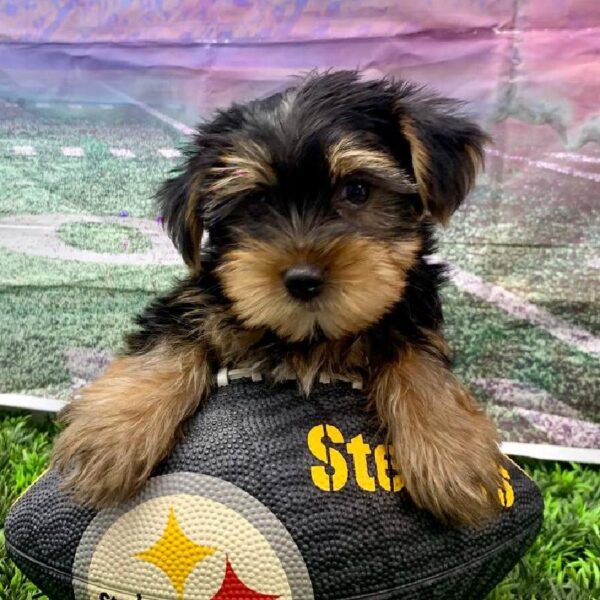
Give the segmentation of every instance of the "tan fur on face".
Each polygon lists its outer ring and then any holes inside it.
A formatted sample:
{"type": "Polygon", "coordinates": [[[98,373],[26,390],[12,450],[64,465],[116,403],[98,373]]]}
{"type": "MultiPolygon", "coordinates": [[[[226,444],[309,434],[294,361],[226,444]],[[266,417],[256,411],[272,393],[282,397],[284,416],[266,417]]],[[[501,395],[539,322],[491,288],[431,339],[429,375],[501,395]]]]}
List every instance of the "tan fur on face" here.
{"type": "Polygon", "coordinates": [[[239,139],[230,153],[220,156],[220,165],[210,169],[210,173],[218,177],[208,186],[208,190],[214,197],[231,196],[253,190],[259,185],[272,186],[276,181],[276,175],[270,163],[271,159],[268,149],[251,139],[239,139]]]}
{"type": "MultiPolygon", "coordinates": [[[[426,207],[429,209],[428,203],[429,199],[429,192],[427,183],[429,179],[430,163],[429,153],[419,137],[414,123],[411,118],[404,116],[400,124],[402,133],[410,144],[413,170],[420,190],[422,199],[426,207]]],[[[443,214],[439,215],[441,223],[446,223],[451,214],[443,214]]]]}
{"type": "Polygon", "coordinates": [[[233,312],[250,328],[268,327],[291,342],[309,338],[319,326],[328,338],[334,339],[361,331],[381,318],[402,295],[406,282],[406,273],[413,265],[421,243],[416,239],[394,242],[378,241],[356,237],[346,236],[323,243],[306,244],[281,240],[270,243],[247,239],[239,247],[225,255],[219,274],[227,295],[233,302],[233,312]],[[296,300],[287,293],[282,277],[286,270],[295,264],[309,263],[320,266],[325,271],[325,282],[322,294],[307,304],[296,300]]]}
{"type": "Polygon", "coordinates": [[[389,433],[407,490],[417,505],[428,510],[441,519],[455,523],[479,525],[499,509],[498,490],[501,486],[499,467],[503,460],[497,445],[497,434],[492,423],[476,405],[468,393],[440,360],[424,350],[408,347],[397,362],[384,366],[372,384],[371,397],[381,421],[389,433]]]}
{"type": "Polygon", "coordinates": [[[336,142],[329,148],[328,159],[332,176],[334,180],[342,179],[356,172],[370,172],[383,178],[404,182],[410,188],[415,187],[408,174],[399,167],[395,159],[384,151],[371,148],[351,135],[336,142]]]}
{"type": "Polygon", "coordinates": [[[173,445],[182,422],[193,414],[199,402],[208,392],[211,382],[211,372],[205,360],[203,348],[198,345],[170,345],[166,341],[143,355],[135,355],[116,359],[101,377],[83,390],[80,396],[68,405],[62,416],[67,427],[57,440],[52,458],[53,466],[63,472],[65,488],[80,502],[98,507],[113,505],[133,496],[145,482],[158,462],[165,457],[173,445]]]}

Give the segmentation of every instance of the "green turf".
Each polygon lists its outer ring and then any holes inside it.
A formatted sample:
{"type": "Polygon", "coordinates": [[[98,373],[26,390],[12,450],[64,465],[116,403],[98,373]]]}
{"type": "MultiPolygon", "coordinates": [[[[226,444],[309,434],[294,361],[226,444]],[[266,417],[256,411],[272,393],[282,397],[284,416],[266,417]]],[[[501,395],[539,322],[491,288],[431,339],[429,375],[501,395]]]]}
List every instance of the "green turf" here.
{"type": "Polygon", "coordinates": [[[441,254],[459,266],[509,290],[556,315],[595,334],[600,333],[600,312],[598,308],[597,282],[599,275],[598,267],[590,264],[592,259],[598,259],[598,249],[600,245],[600,204],[589,190],[590,182],[577,178],[558,178],[553,186],[547,184],[548,171],[528,172],[526,177],[516,169],[507,168],[504,173],[506,183],[499,183],[491,177],[482,176],[475,191],[452,219],[448,228],[440,232],[442,239],[441,254]]]}
{"type": "Polygon", "coordinates": [[[150,156],[146,160],[120,159],[111,156],[100,146],[96,155],[88,154],[83,158],[70,158],[61,156],[53,147],[50,151],[51,159],[45,156],[23,157],[8,157],[0,155],[0,178],[3,182],[0,198],[0,215],[18,214],[73,213],[117,216],[122,210],[127,210],[132,217],[156,217],[151,198],[160,182],[172,167],[172,161],[159,157],[150,156]]]}
{"type": "Polygon", "coordinates": [[[70,377],[66,367],[65,352],[72,348],[87,348],[113,351],[119,347],[123,333],[131,327],[132,317],[141,310],[151,297],[171,284],[183,272],[179,267],[153,266],[143,268],[49,260],[0,250],[0,340],[0,391],[26,391],[54,395],[67,393],[70,383],[70,377]]]}
{"type": "Polygon", "coordinates": [[[100,223],[65,223],[58,229],[58,237],[68,244],[80,249],[104,253],[132,253],[145,252],[151,248],[150,240],[136,229],[124,226],[100,223]]]}
{"type": "Polygon", "coordinates": [[[599,267],[591,265],[591,257],[597,255],[596,246],[581,244],[558,246],[532,245],[499,245],[491,243],[474,244],[454,241],[447,241],[439,246],[444,258],[459,267],[479,276],[486,281],[500,286],[516,294],[520,297],[596,335],[600,334],[600,313],[597,309],[597,289],[596,282],[600,276],[599,267]]]}
{"type": "MultiPolygon", "coordinates": [[[[455,353],[455,370],[467,383],[482,378],[507,378],[529,383],[552,394],[555,398],[576,409],[593,421],[599,420],[597,404],[591,394],[596,382],[600,381],[600,364],[598,360],[558,340],[545,331],[508,316],[504,312],[449,285],[444,290],[446,325],[446,334],[455,353]]],[[[526,441],[517,439],[521,431],[510,431],[511,441],[526,441]]],[[[478,397],[483,397],[476,389],[478,397]]]]}
{"type": "Polygon", "coordinates": [[[156,217],[151,198],[159,184],[177,161],[158,155],[157,149],[178,147],[182,137],[155,119],[132,107],[119,107],[109,111],[87,108],[75,111],[64,106],[48,109],[36,109],[32,104],[13,109],[0,123],[0,179],[3,183],[0,192],[0,215],[16,214],[73,213],[104,215],[118,215],[120,211],[127,210],[132,217],[156,217]],[[13,146],[32,145],[36,151],[36,156],[17,156],[13,154],[13,146]],[[62,155],[61,147],[81,147],[86,154],[82,157],[66,157],[62,155]],[[118,158],[111,155],[110,148],[128,149],[135,154],[135,158],[118,158]]]}
{"type": "Polygon", "coordinates": [[[5,600],[32,600],[37,590],[6,557],[4,546],[3,522],[10,506],[45,469],[48,461],[51,441],[56,429],[52,423],[34,425],[27,417],[10,416],[0,412],[0,599],[5,600]]]}
{"type": "MultiPolygon", "coordinates": [[[[488,600],[592,600],[600,598],[600,469],[588,466],[545,463],[529,460],[522,463],[543,490],[546,505],[544,524],[540,535],[526,555],[501,584],[489,595],[488,600]]],[[[56,429],[52,423],[34,424],[26,417],[0,414],[0,527],[11,504],[43,471],[47,463],[51,441],[56,429]]],[[[30,600],[35,589],[5,557],[0,532],[0,598],[10,600],[30,600]]]]}
{"type": "Polygon", "coordinates": [[[597,245],[600,240],[600,207],[594,194],[590,192],[590,180],[574,177],[553,177],[544,169],[523,170],[522,166],[506,163],[501,171],[501,179],[496,175],[484,174],[479,177],[477,187],[451,221],[446,234],[448,239],[476,244],[485,243],[511,245],[559,247],[569,245],[597,245]]]}

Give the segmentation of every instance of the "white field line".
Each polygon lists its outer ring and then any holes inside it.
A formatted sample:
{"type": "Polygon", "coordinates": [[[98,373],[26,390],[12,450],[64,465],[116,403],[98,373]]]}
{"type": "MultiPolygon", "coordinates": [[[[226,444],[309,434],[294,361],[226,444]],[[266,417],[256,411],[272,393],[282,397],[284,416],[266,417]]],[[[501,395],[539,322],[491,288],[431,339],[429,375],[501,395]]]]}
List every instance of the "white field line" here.
{"type": "MultiPolygon", "coordinates": [[[[13,153],[17,156],[36,156],[37,153],[35,148],[29,145],[13,146],[13,153]]],[[[135,153],[129,149],[117,148],[110,148],[109,151],[111,155],[117,158],[127,158],[125,159],[135,158],[135,153]]],[[[82,157],[85,155],[85,151],[79,147],[61,147],[61,153],[67,157],[82,157]]],[[[177,150],[173,148],[165,148],[157,150],[164,158],[175,158],[181,156],[181,153],[177,150]]]]}
{"type": "Polygon", "coordinates": [[[110,110],[114,109],[114,105],[112,104],[101,104],[100,103],[99,108],[105,110],[110,110]]]}
{"type": "Polygon", "coordinates": [[[127,94],[109,84],[104,83],[103,85],[113,93],[121,98],[145,111],[149,114],[168,124],[179,131],[187,135],[191,135],[195,134],[195,130],[165,114],[153,108],[147,104],[130,96],[127,94]]]}
{"type": "Polygon", "coordinates": [[[510,442],[502,442],[501,449],[504,454],[529,457],[544,460],[591,463],[600,464],[600,449],[593,449],[561,446],[559,445],[532,443],[510,442]]]}
{"type": "Polygon", "coordinates": [[[40,397],[23,394],[6,394],[0,394],[0,407],[4,408],[19,409],[40,412],[57,413],[66,405],[66,401],[50,398],[40,397]]]}
{"type": "Polygon", "coordinates": [[[575,153],[563,152],[552,152],[547,155],[555,158],[573,161],[592,164],[600,164],[600,157],[594,157],[575,153]]]}
{"type": "Polygon", "coordinates": [[[83,148],[79,147],[62,147],[61,150],[63,155],[67,157],[83,157],[85,154],[83,148]]]}
{"type": "Polygon", "coordinates": [[[458,288],[500,308],[515,318],[523,320],[542,329],[557,339],[574,347],[581,352],[600,358],[600,338],[579,327],[564,320],[531,303],[523,298],[497,285],[485,281],[479,277],[451,264],[450,275],[452,281],[458,288]]]}
{"type": "Polygon", "coordinates": [[[119,148],[110,148],[109,151],[112,156],[119,158],[135,158],[135,154],[131,150],[119,148]]]}
{"type": "Polygon", "coordinates": [[[179,150],[172,148],[159,148],[157,151],[160,155],[166,158],[177,158],[181,156],[181,152],[179,150]]]}
{"type": "Polygon", "coordinates": [[[38,108],[48,108],[50,107],[50,103],[46,102],[36,102],[35,106],[38,108]]]}
{"type": "Polygon", "coordinates": [[[34,225],[25,224],[27,225],[18,224],[12,225],[13,224],[0,223],[0,229],[6,229],[10,230],[14,229],[21,230],[19,229],[29,230],[52,231],[56,229],[56,226],[34,225]]]}
{"type": "Polygon", "coordinates": [[[14,146],[13,149],[14,154],[20,156],[36,156],[36,151],[34,147],[29,145],[22,145],[20,146],[14,146]]]}
{"type": "Polygon", "coordinates": [[[531,159],[521,156],[511,155],[505,154],[495,150],[488,150],[489,154],[500,157],[505,159],[523,162],[532,166],[575,177],[581,178],[600,183],[600,173],[593,173],[582,171],[561,165],[557,163],[531,159]]]}
{"type": "Polygon", "coordinates": [[[84,107],[80,104],[76,103],[69,103],[68,105],[69,109],[74,110],[80,110],[84,107]]]}

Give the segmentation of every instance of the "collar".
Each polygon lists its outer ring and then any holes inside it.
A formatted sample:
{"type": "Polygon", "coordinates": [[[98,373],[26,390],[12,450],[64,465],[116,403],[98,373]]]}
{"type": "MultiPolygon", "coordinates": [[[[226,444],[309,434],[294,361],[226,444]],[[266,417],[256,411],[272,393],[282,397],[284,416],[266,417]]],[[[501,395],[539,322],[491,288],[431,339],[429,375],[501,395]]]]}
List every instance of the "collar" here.
{"type": "MultiPolygon", "coordinates": [[[[221,368],[217,373],[217,387],[224,387],[233,381],[241,379],[250,379],[254,382],[263,382],[264,376],[252,366],[248,368],[241,368],[235,369],[221,368]]],[[[353,380],[340,376],[332,377],[322,372],[319,376],[319,383],[324,384],[331,384],[337,382],[342,382],[351,383],[353,389],[361,390],[364,386],[361,380],[353,380]]],[[[292,376],[285,378],[288,380],[296,380],[296,376],[292,376]]]]}

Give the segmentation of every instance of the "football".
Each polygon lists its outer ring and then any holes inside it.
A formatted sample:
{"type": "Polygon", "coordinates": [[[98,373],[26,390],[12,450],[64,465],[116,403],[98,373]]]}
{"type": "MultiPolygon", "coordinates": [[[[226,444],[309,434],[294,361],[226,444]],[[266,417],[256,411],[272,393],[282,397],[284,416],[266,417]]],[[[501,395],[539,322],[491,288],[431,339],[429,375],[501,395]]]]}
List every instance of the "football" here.
{"type": "Polygon", "coordinates": [[[183,437],[137,497],[118,507],[97,511],[79,506],[61,492],[59,475],[51,470],[40,478],[14,505],[5,523],[7,551],[18,566],[53,600],[310,600],[481,599],[506,575],[534,540],[542,521],[543,501],[535,484],[511,460],[502,468],[501,514],[481,529],[447,527],[411,502],[386,444],[366,409],[364,395],[349,382],[322,382],[308,398],[300,394],[294,381],[273,386],[254,379],[224,374],[219,377],[220,386],[188,423],[183,437]]]}

